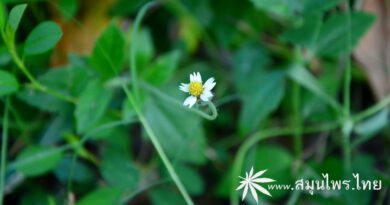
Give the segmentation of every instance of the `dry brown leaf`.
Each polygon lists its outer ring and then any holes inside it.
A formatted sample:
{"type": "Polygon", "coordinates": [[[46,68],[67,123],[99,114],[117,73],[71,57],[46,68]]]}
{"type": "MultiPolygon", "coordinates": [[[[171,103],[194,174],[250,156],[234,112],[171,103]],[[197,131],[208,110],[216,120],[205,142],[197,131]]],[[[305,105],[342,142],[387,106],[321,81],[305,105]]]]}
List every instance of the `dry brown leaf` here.
{"type": "Polygon", "coordinates": [[[368,77],[369,82],[374,93],[377,99],[381,99],[390,93],[390,29],[390,18],[389,13],[390,5],[390,1],[386,0],[365,0],[363,3],[363,10],[376,15],[376,21],[367,34],[361,39],[359,46],[355,49],[354,54],[355,57],[361,64],[368,77]]]}
{"type": "Polygon", "coordinates": [[[51,65],[56,66],[66,64],[69,53],[75,53],[85,55],[89,55],[93,49],[94,43],[100,34],[108,24],[110,20],[108,13],[111,7],[116,0],[79,0],[80,7],[76,16],[76,19],[66,22],[56,8],[53,8],[54,21],[56,21],[61,27],[63,31],[63,35],[58,45],[57,45],[51,58],[51,65]]]}

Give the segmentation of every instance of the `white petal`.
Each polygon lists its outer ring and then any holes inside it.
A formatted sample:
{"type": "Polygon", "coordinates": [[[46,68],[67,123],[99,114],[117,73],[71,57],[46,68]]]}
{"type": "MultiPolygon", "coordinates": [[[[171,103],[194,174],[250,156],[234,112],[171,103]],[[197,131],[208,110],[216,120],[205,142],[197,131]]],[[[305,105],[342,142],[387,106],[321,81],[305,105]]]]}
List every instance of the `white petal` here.
{"type": "Polygon", "coordinates": [[[199,72],[197,72],[197,76],[196,79],[198,82],[202,82],[202,80],[201,76],[199,72]]]}
{"type": "Polygon", "coordinates": [[[264,194],[272,197],[270,193],[264,188],[263,187],[258,185],[254,183],[250,184],[254,186],[253,187],[257,189],[259,191],[264,194]]]}
{"type": "Polygon", "coordinates": [[[251,177],[251,179],[254,179],[260,176],[268,170],[263,170],[256,173],[256,174],[251,177]]]}
{"type": "Polygon", "coordinates": [[[209,91],[204,91],[201,95],[200,97],[202,101],[206,102],[210,100],[213,96],[213,94],[209,91]]]}
{"type": "Polygon", "coordinates": [[[204,90],[209,91],[211,91],[216,84],[214,81],[214,78],[210,78],[205,82],[204,86],[204,90]]]}
{"type": "Polygon", "coordinates": [[[242,201],[244,200],[247,194],[248,190],[248,184],[246,184],[246,185],[243,192],[242,201]]]}
{"type": "Polygon", "coordinates": [[[194,74],[190,74],[190,82],[193,82],[195,79],[195,72],[194,74]]]}
{"type": "Polygon", "coordinates": [[[252,165],[249,175],[249,177],[252,178],[253,174],[253,167],[252,165]]]}
{"type": "Polygon", "coordinates": [[[258,197],[256,191],[253,187],[254,186],[249,185],[250,190],[252,195],[256,202],[257,204],[258,202],[258,197]]]}
{"type": "Polygon", "coordinates": [[[252,182],[263,183],[265,183],[274,182],[275,180],[268,178],[255,178],[257,179],[253,179],[252,182]]]}
{"type": "Polygon", "coordinates": [[[183,104],[184,106],[188,106],[190,108],[196,103],[197,99],[197,98],[193,96],[188,96],[190,97],[187,97],[183,104]]]}
{"type": "Polygon", "coordinates": [[[178,88],[184,92],[189,92],[189,84],[185,84],[183,83],[179,86],[180,87],[178,88]]]}

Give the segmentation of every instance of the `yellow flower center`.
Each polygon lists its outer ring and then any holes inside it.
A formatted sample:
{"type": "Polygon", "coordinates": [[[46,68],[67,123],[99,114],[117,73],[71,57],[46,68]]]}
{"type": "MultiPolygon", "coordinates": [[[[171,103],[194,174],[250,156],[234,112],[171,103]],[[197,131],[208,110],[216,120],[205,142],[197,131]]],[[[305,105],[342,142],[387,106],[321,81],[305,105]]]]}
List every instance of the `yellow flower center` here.
{"type": "Polygon", "coordinates": [[[203,90],[203,86],[201,82],[190,82],[189,89],[189,93],[194,96],[197,97],[198,97],[202,94],[203,90]]]}

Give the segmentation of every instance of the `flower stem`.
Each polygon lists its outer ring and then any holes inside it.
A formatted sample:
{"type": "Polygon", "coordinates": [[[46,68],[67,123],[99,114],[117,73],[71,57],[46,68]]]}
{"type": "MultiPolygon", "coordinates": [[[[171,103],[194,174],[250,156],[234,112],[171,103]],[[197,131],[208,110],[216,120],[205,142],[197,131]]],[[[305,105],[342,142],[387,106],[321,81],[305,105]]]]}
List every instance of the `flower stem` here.
{"type": "Polygon", "coordinates": [[[1,160],[0,174],[1,172],[0,179],[0,205],[3,205],[3,200],[5,192],[4,188],[5,182],[5,176],[6,166],[7,154],[8,134],[8,117],[9,107],[10,101],[8,96],[5,103],[5,107],[3,120],[2,133],[1,160]]]}
{"type": "Polygon", "coordinates": [[[157,4],[156,2],[152,1],[143,6],[137,15],[132,29],[131,32],[131,37],[130,58],[130,63],[131,75],[133,83],[132,84],[136,99],[139,100],[139,89],[137,72],[136,57],[137,42],[138,42],[137,36],[140,25],[143,18],[148,10],[157,4]]]}
{"type": "Polygon", "coordinates": [[[169,173],[179,190],[188,205],[194,205],[194,204],[177,174],[173,166],[169,160],[158,139],[154,132],[147,121],[143,115],[141,110],[138,105],[138,104],[135,99],[131,92],[126,88],[128,87],[123,86],[123,90],[125,91],[126,95],[130,101],[133,106],[135,111],[137,114],[139,119],[158,153],[169,173]]]}
{"type": "Polygon", "coordinates": [[[123,89],[128,99],[131,103],[139,119],[152,142],[160,157],[168,171],[171,177],[175,183],[182,195],[188,205],[192,205],[194,204],[177,174],[173,166],[169,160],[162,147],[157,137],[147,121],[144,116],[139,105],[139,89],[137,71],[136,57],[137,41],[137,32],[139,29],[140,24],[145,14],[152,6],[156,5],[156,2],[152,1],[144,5],[139,12],[136,17],[134,25],[132,29],[131,37],[130,64],[131,72],[132,76],[133,93],[129,91],[125,84],[126,83],[121,83],[123,89]]]}

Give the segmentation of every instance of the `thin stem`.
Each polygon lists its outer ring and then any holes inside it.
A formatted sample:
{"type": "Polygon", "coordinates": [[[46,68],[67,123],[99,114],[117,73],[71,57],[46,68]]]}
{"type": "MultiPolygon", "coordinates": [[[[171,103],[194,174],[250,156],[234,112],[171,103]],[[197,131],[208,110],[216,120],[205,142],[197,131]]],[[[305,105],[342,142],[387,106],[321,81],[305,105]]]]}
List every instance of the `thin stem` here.
{"type": "Polygon", "coordinates": [[[292,94],[292,99],[293,113],[292,124],[295,128],[295,131],[293,137],[294,150],[295,156],[298,161],[298,163],[297,170],[298,170],[300,163],[302,155],[302,137],[301,132],[302,126],[302,122],[300,110],[300,97],[301,89],[298,83],[294,82],[293,81],[292,94]]]}
{"type": "Polygon", "coordinates": [[[349,5],[348,0],[345,1],[346,8],[347,30],[348,28],[347,37],[347,52],[346,67],[344,77],[344,81],[343,100],[344,104],[343,108],[344,114],[342,132],[343,138],[342,143],[343,147],[344,167],[344,171],[346,175],[349,172],[351,167],[351,154],[350,141],[350,137],[352,130],[353,123],[350,119],[350,103],[351,81],[351,59],[350,55],[351,47],[351,28],[350,9],[349,5]]]}
{"type": "Polygon", "coordinates": [[[136,17],[134,25],[132,29],[131,38],[130,63],[132,77],[133,89],[133,93],[135,94],[135,98],[133,95],[128,89],[124,83],[121,83],[124,91],[128,99],[131,103],[139,119],[158,153],[169,173],[188,205],[192,205],[194,204],[181,181],[159,142],[157,137],[148,123],[139,107],[139,102],[140,98],[139,93],[136,58],[137,38],[137,33],[139,29],[140,24],[145,14],[152,6],[157,4],[153,1],[144,5],[139,12],[136,17]]]}
{"type": "Polygon", "coordinates": [[[181,193],[183,197],[188,205],[192,205],[194,204],[181,181],[172,165],[164,151],[157,137],[147,121],[143,115],[140,108],[139,109],[138,104],[132,94],[127,88],[128,87],[123,86],[123,89],[134,108],[137,114],[139,119],[157,151],[164,164],[173,180],[181,193]]]}
{"type": "Polygon", "coordinates": [[[137,71],[136,59],[137,41],[137,36],[140,25],[142,20],[146,13],[152,6],[156,5],[156,2],[152,1],[144,5],[139,12],[136,17],[131,33],[131,38],[130,59],[130,66],[132,78],[133,83],[132,83],[135,94],[136,99],[139,99],[139,89],[137,71]]]}
{"type": "Polygon", "coordinates": [[[390,95],[389,95],[376,104],[365,110],[359,113],[352,117],[353,122],[355,123],[359,122],[376,113],[388,106],[390,103],[390,95]]]}
{"type": "Polygon", "coordinates": [[[5,176],[6,166],[7,154],[8,134],[8,130],[9,106],[10,102],[9,97],[7,97],[5,105],[4,115],[3,120],[2,133],[2,137],[1,156],[1,165],[0,170],[1,174],[0,179],[1,180],[0,185],[0,205],[3,205],[3,200],[5,192],[4,188],[5,182],[5,176]]]}
{"type": "MultiPolygon", "coordinates": [[[[259,131],[255,133],[244,142],[240,147],[237,153],[233,166],[233,178],[230,196],[230,200],[232,205],[238,205],[239,200],[238,196],[238,192],[236,190],[236,186],[238,183],[238,177],[240,174],[243,164],[246,155],[252,146],[259,142],[259,141],[275,137],[287,135],[292,135],[296,132],[295,127],[289,127],[285,128],[274,128],[272,129],[259,131]]],[[[331,130],[335,129],[340,125],[337,123],[332,123],[330,124],[326,124],[319,126],[306,127],[302,131],[303,134],[307,134],[331,130]]]]}

